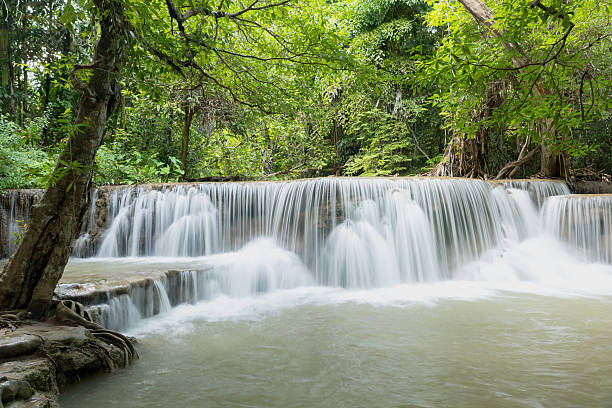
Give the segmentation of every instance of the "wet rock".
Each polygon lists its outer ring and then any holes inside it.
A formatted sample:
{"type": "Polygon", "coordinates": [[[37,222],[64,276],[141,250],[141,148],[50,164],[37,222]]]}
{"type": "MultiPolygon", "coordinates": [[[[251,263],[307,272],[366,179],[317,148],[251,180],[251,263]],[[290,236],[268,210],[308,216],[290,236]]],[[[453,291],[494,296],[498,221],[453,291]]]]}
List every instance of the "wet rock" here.
{"type": "Polygon", "coordinates": [[[22,358],[0,364],[0,372],[7,379],[27,382],[33,390],[44,392],[48,392],[52,394],[57,394],[59,390],[56,379],[56,369],[52,362],[46,357],[29,356],[26,358],[22,358]]]}
{"type": "Polygon", "coordinates": [[[7,405],[6,408],[59,408],[58,404],[54,397],[43,394],[36,393],[29,398],[22,400],[16,400],[7,405]]]}
{"type": "Polygon", "coordinates": [[[20,380],[11,380],[0,383],[0,394],[2,402],[7,402],[12,401],[18,399],[28,399],[33,395],[33,391],[30,385],[26,381],[20,380]]]}
{"type": "Polygon", "coordinates": [[[583,181],[575,181],[568,184],[573,194],[612,194],[612,183],[603,181],[593,181],[585,180],[583,181]]]}
{"type": "Polygon", "coordinates": [[[5,359],[17,356],[34,353],[43,343],[40,337],[28,334],[13,334],[15,333],[0,337],[0,359],[5,359]]]}
{"type": "Polygon", "coordinates": [[[30,353],[11,357],[0,361],[0,408],[58,408],[57,399],[60,390],[86,376],[101,372],[110,371],[127,365],[123,350],[96,337],[89,330],[79,326],[60,325],[55,319],[47,322],[36,322],[19,327],[15,332],[0,339],[4,345],[16,343],[23,344],[25,340],[38,339],[26,348],[30,353]]]}

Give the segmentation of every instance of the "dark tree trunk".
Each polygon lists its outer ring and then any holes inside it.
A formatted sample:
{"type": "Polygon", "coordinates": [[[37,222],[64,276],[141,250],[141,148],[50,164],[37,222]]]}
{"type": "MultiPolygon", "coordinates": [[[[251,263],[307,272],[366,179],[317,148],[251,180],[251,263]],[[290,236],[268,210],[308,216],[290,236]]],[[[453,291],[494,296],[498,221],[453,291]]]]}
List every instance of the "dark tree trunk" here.
{"type": "MultiPolygon", "coordinates": [[[[20,115],[21,113],[22,122],[25,122],[27,116],[28,104],[28,68],[27,61],[25,61],[26,57],[22,54],[21,60],[24,65],[22,66],[23,74],[23,80],[21,85],[22,103],[21,110],[20,115]]],[[[27,24],[28,18],[22,18],[22,32],[24,33],[28,30],[27,24]]]]}
{"type": "MultiPolygon", "coordinates": [[[[46,113],[49,104],[51,80],[49,71],[48,69],[45,75],[44,86],[43,113],[46,113]]],[[[42,131],[42,145],[46,146],[47,145],[51,145],[51,141],[48,140],[49,126],[47,122],[42,131]]],[[[47,63],[50,64],[50,59],[48,59],[47,63]]]]}
{"type": "Polygon", "coordinates": [[[28,80],[28,71],[27,66],[23,66],[23,81],[22,112],[24,122],[27,116],[28,108],[28,96],[29,92],[28,87],[29,87],[28,80]]]}
{"type": "Polygon", "coordinates": [[[11,43],[12,39],[12,34],[13,16],[14,12],[7,7],[2,7],[2,19],[0,22],[0,60],[2,63],[2,86],[7,88],[8,100],[8,110],[11,115],[11,119],[15,119],[16,110],[14,92],[14,69],[11,43]]]}
{"type": "Polygon", "coordinates": [[[190,106],[192,105],[187,104],[185,110],[185,121],[183,131],[183,135],[181,147],[181,169],[183,170],[183,174],[180,178],[185,181],[187,174],[187,164],[189,147],[190,133],[192,121],[194,116],[197,111],[197,108],[190,106]]]}
{"type": "Polygon", "coordinates": [[[123,13],[123,3],[119,0],[94,0],[100,19],[101,34],[95,51],[92,65],[93,73],[88,84],[78,84],[83,90],[74,130],[56,168],[57,180],[46,191],[38,205],[33,208],[28,229],[15,253],[11,258],[0,275],[0,309],[28,308],[36,315],[40,315],[47,310],[57,283],[61,277],[69,256],[72,244],[80,228],[83,216],[87,209],[91,188],[92,169],[96,152],[102,142],[107,122],[119,94],[118,80],[126,46],[126,40],[123,13]]]}

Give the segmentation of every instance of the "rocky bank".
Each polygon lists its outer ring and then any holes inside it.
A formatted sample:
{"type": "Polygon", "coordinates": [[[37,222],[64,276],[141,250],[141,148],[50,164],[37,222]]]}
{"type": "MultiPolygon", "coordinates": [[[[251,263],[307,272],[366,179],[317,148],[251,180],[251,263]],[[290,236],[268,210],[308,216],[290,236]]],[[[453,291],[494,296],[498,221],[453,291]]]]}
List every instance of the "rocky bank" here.
{"type": "Polygon", "coordinates": [[[57,398],[60,391],[69,384],[77,382],[83,377],[101,372],[105,372],[124,367],[126,363],[124,351],[113,345],[98,339],[87,329],[81,326],[74,326],[58,321],[54,317],[44,322],[36,322],[26,321],[14,330],[1,328],[0,341],[0,408],[58,408],[57,398]]]}

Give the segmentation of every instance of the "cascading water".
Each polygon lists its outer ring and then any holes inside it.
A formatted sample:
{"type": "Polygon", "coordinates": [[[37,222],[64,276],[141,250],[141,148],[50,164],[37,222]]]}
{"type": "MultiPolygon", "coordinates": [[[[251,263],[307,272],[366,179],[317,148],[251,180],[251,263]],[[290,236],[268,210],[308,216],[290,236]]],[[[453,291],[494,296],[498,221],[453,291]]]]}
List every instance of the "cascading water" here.
{"type": "MultiPolygon", "coordinates": [[[[158,190],[145,187],[114,189],[107,204],[108,217],[111,221],[98,246],[97,259],[136,257],[143,259],[197,259],[208,267],[180,273],[179,279],[156,282],[155,291],[138,289],[132,296],[132,305],[142,318],[167,310],[167,304],[194,303],[221,295],[240,297],[278,290],[313,285],[358,289],[431,282],[452,279],[496,279],[503,276],[524,280],[539,279],[543,272],[524,265],[523,242],[554,234],[554,243],[537,244],[535,250],[544,266],[553,265],[545,257],[555,257],[553,251],[563,251],[564,242],[583,252],[592,244],[577,235],[561,236],[568,231],[560,220],[569,219],[565,208],[551,214],[553,202],[567,202],[568,186],[559,182],[508,182],[499,184],[466,179],[353,179],[330,178],[292,182],[230,183],[167,186],[158,190]],[[516,258],[513,264],[505,260],[516,258]],[[545,221],[540,222],[540,211],[545,221]]],[[[596,232],[592,221],[573,226],[590,237],[599,237],[597,261],[610,262],[603,254],[610,244],[609,219],[596,232]]],[[[129,326],[135,314],[123,311],[114,322],[110,317],[102,319],[115,328],[129,326]]],[[[597,200],[592,206],[605,213],[611,210],[597,200]]],[[[105,311],[112,315],[119,302],[105,311]]],[[[93,209],[88,223],[93,224],[93,209]]]]}
{"type": "MultiPolygon", "coordinates": [[[[508,233],[508,229],[520,230],[525,228],[517,218],[502,227],[500,220],[507,216],[509,197],[501,198],[493,185],[480,181],[445,179],[337,179],[333,178],[295,182],[202,184],[191,186],[176,186],[159,190],[142,188],[115,191],[109,205],[112,221],[99,246],[98,257],[147,256],[193,257],[233,251],[260,236],[270,237],[281,247],[298,255],[314,273],[320,283],[348,286],[370,287],[403,282],[428,281],[452,277],[452,268],[474,260],[486,249],[499,245],[508,233]],[[358,263],[347,268],[358,271],[349,278],[341,269],[346,265],[338,257],[348,257],[358,263]],[[360,246],[367,247],[357,259],[350,253],[360,246]],[[382,268],[388,276],[377,275],[382,268]],[[378,266],[384,257],[387,264],[378,266]]],[[[525,182],[512,186],[536,192],[537,199],[549,195],[567,193],[567,187],[563,183],[541,182],[547,186],[536,188],[525,182]]]]}
{"type": "Polygon", "coordinates": [[[70,391],[61,406],[80,407],[84,399],[96,406],[167,406],[179,402],[186,406],[312,407],[437,406],[604,406],[609,401],[611,345],[610,314],[612,306],[612,196],[571,196],[563,182],[491,182],[451,179],[322,179],[291,182],[182,185],[166,187],[113,189],[108,202],[108,229],[99,244],[89,239],[99,257],[71,261],[77,276],[96,276],[89,284],[113,290],[88,304],[105,326],[139,337],[143,359],[124,376],[115,376],[105,383],[70,391]]]}
{"type": "Polygon", "coordinates": [[[40,198],[43,194],[43,190],[8,190],[0,194],[0,258],[8,257],[15,251],[17,242],[21,233],[23,233],[25,225],[27,225],[31,208],[40,198]]]}
{"type": "Polygon", "coordinates": [[[597,262],[612,263],[611,232],[612,209],[609,197],[571,197],[565,183],[542,181],[518,181],[495,183],[474,180],[425,178],[376,179],[327,178],[301,181],[277,182],[224,183],[114,188],[105,191],[102,207],[95,192],[86,222],[87,227],[75,246],[72,256],[88,256],[95,249],[95,260],[115,262],[125,258],[154,259],[200,259],[204,267],[181,273],[179,281],[166,279],[119,297],[99,308],[100,319],[114,328],[125,328],[142,318],[152,316],[180,303],[192,303],[222,295],[237,297],[310,285],[363,289],[455,279],[489,279],[504,270],[507,276],[528,280],[540,275],[533,268],[525,267],[521,244],[530,240],[549,237],[538,254],[545,267],[547,257],[569,245],[576,254],[597,262]],[[93,233],[100,211],[105,212],[106,231],[93,233]],[[517,256],[514,266],[504,260],[517,256]]]}
{"type": "Polygon", "coordinates": [[[554,237],[567,242],[582,256],[590,261],[612,264],[612,195],[605,195],[593,196],[567,195],[569,196],[551,197],[545,204],[542,217],[545,230],[550,232],[554,237]]]}

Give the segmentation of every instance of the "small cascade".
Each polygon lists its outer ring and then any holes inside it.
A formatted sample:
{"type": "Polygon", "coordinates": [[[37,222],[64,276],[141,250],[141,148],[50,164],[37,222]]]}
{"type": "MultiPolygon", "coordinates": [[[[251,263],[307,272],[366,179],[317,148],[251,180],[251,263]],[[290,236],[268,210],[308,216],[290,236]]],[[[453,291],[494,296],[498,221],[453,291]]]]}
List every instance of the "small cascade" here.
{"type": "Polygon", "coordinates": [[[166,288],[160,280],[155,280],[153,284],[155,298],[158,300],[158,313],[165,313],[171,311],[172,305],[168,296],[166,288]]]}
{"type": "Polygon", "coordinates": [[[127,329],[127,328],[135,325],[142,319],[142,315],[135,305],[131,296],[126,294],[125,294],[111,298],[109,303],[97,306],[90,309],[94,312],[92,314],[101,325],[109,329],[119,331],[127,329]]]}
{"type": "Polygon", "coordinates": [[[556,238],[568,243],[586,259],[591,261],[612,264],[612,195],[569,195],[567,196],[553,197],[546,201],[542,214],[544,229],[556,238]]]}
{"type": "Polygon", "coordinates": [[[567,184],[561,181],[557,182],[553,181],[521,180],[509,180],[502,183],[505,188],[524,190],[528,192],[539,209],[548,197],[562,195],[569,195],[571,193],[567,184]]]}
{"type": "Polygon", "coordinates": [[[0,194],[0,259],[9,257],[15,251],[18,238],[23,231],[24,226],[29,222],[29,216],[32,206],[39,201],[45,191],[42,190],[8,190],[0,194]]]}
{"type": "Polygon", "coordinates": [[[182,304],[194,304],[201,301],[209,300],[217,296],[245,297],[278,290],[314,285],[314,281],[309,271],[296,255],[276,246],[269,238],[254,241],[238,252],[220,255],[213,259],[209,268],[201,270],[168,271],[159,279],[150,279],[138,280],[120,293],[107,293],[102,296],[76,294],[64,291],[62,297],[74,299],[86,304],[100,323],[113,330],[123,330],[133,326],[143,319],[170,311],[172,307],[182,304]]]}
{"type": "Polygon", "coordinates": [[[92,246],[92,232],[95,227],[95,220],[99,190],[95,189],[92,194],[90,208],[83,227],[83,232],[77,239],[73,245],[71,256],[78,257],[84,258],[93,255],[92,246]]]}

